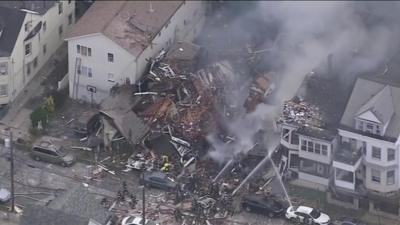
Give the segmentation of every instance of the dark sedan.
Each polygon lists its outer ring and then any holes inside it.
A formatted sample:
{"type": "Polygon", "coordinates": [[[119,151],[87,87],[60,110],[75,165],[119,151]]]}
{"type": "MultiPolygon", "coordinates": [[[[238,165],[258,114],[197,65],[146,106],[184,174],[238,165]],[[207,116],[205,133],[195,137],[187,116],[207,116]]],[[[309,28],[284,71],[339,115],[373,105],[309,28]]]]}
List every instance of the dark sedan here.
{"type": "Polygon", "coordinates": [[[261,196],[253,195],[248,195],[243,198],[242,202],[242,206],[245,210],[249,212],[253,212],[267,215],[270,217],[277,217],[283,215],[284,211],[284,208],[282,204],[275,200],[261,196]]]}
{"type": "Polygon", "coordinates": [[[141,178],[141,183],[147,187],[152,187],[165,190],[168,191],[172,191],[176,189],[177,188],[177,184],[173,179],[169,177],[164,173],[156,171],[150,172],[146,171],[142,173],[141,178]]]}

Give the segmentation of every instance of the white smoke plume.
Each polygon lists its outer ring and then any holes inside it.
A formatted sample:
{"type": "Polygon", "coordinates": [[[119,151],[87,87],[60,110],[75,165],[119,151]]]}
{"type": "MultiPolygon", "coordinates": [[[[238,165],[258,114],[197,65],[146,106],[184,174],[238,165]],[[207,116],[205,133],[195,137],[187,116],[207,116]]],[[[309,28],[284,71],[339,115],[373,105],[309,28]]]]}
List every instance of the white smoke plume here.
{"type": "MultiPolygon", "coordinates": [[[[232,21],[225,24],[223,29],[216,28],[211,30],[213,36],[227,38],[210,44],[209,48],[219,51],[225,51],[223,42],[237,40],[245,45],[251,35],[250,30],[269,33],[264,28],[254,21],[262,21],[277,24],[278,34],[271,52],[268,52],[274,70],[280,77],[273,95],[272,106],[261,104],[253,114],[239,116],[237,121],[227,121],[228,130],[236,136],[238,140],[234,145],[226,145],[212,134],[208,138],[215,150],[210,151],[210,156],[219,161],[223,161],[242,151],[246,151],[254,145],[253,135],[260,129],[266,129],[271,134],[272,121],[276,118],[284,101],[290,99],[295,95],[305,76],[315,68],[326,62],[329,54],[333,54],[334,69],[345,85],[349,85],[348,74],[360,73],[371,70],[395,54],[398,50],[400,39],[400,2],[318,2],[260,1],[248,11],[239,13],[235,11],[238,15],[232,21]]],[[[279,139],[268,138],[268,148],[274,145],[279,139]]],[[[246,96],[237,99],[244,99],[249,93],[245,91],[241,94],[246,96]]]]}

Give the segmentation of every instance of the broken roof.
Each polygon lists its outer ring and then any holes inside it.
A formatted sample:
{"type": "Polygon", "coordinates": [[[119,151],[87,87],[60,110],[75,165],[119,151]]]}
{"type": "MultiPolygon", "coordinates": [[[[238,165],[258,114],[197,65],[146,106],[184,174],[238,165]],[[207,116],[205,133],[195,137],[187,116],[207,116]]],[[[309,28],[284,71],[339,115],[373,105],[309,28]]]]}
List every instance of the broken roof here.
{"type": "Polygon", "coordinates": [[[309,112],[305,114],[306,118],[304,123],[300,124],[300,128],[297,132],[303,135],[320,138],[326,140],[332,140],[335,136],[337,132],[336,130],[338,126],[348,98],[351,92],[351,85],[354,81],[356,74],[347,74],[345,78],[346,82],[342,81],[342,74],[336,74],[321,70],[312,73],[306,76],[297,92],[297,98],[301,100],[300,102],[309,112]]]}
{"type": "Polygon", "coordinates": [[[1,7],[2,3],[0,0],[0,57],[6,57],[10,56],[13,50],[24,20],[26,13],[13,8],[1,7]]]}
{"type": "Polygon", "coordinates": [[[169,23],[170,19],[183,3],[182,1],[101,1],[96,1],[75,25],[71,32],[67,35],[67,39],[93,34],[101,33],[106,36],[136,57],[140,55],[147,47],[165,24],[169,23]]]}
{"type": "Polygon", "coordinates": [[[125,85],[118,88],[117,92],[105,99],[102,103],[100,112],[110,118],[121,134],[129,141],[133,144],[139,143],[144,136],[150,131],[150,128],[144,123],[142,119],[137,116],[133,109],[135,102],[133,98],[133,86],[129,85],[125,85]]]}

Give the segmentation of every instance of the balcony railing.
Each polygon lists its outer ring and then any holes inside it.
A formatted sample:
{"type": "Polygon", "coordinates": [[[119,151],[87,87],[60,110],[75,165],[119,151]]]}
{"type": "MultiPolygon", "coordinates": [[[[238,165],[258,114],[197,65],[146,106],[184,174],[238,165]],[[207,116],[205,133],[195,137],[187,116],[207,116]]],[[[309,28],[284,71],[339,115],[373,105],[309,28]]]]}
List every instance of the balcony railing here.
{"type": "Polygon", "coordinates": [[[334,161],[336,161],[352,165],[355,165],[362,156],[362,147],[358,148],[357,148],[353,145],[349,144],[351,143],[343,142],[345,143],[341,143],[339,147],[335,152],[334,157],[334,161]]]}

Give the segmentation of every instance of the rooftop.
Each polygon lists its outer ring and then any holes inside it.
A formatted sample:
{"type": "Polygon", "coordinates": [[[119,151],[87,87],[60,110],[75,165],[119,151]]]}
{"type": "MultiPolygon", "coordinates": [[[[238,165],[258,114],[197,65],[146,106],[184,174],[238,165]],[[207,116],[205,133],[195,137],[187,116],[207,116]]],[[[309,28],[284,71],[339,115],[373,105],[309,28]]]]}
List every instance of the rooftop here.
{"type": "Polygon", "coordinates": [[[34,0],[36,1],[28,0],[14,0],[12,1],[0,1],[0,7],[4,7],[16,9],[26,9],[30,11],[36,12],[42,15],[44,14],[51,8],[55,5],[57,1],[55,0],[34,0]]]}
{"type": "Polygon", "coordinates": [[[10,56],[13,50],[24,20],[26,13],[12,8],[2,7],[3,3],[4,2],[0,1],[0,57],[6,57],[10,56]]]}
{"type": "Polygon", "coordinates": [[[145,48],[147,47],[162,28],[170,19],[178,9],[182,5],[183,1],[100,1],[96,1],[76,24],[71,32],[67,35],[67,39],[93,34],[101,33],[106,36],[136,57],[140,55],[145,48]]]}
{"type": "Polygon", "coordinates": [[[326,67],[322,66],[318,68],[306,76],[297,92],[297,95],[292,99],[284,104],[283,114],[280,119],[284,122],[293,124],[301,128],[297,130],[301,134],[308,136],[320,138],[326,140],[332,140],[336,135],[340,120],[350,94],[352,86],[357,75],[358,74],[346,74],[338,73],[333,70],[329,71],[327,64],[326,67]]]}

